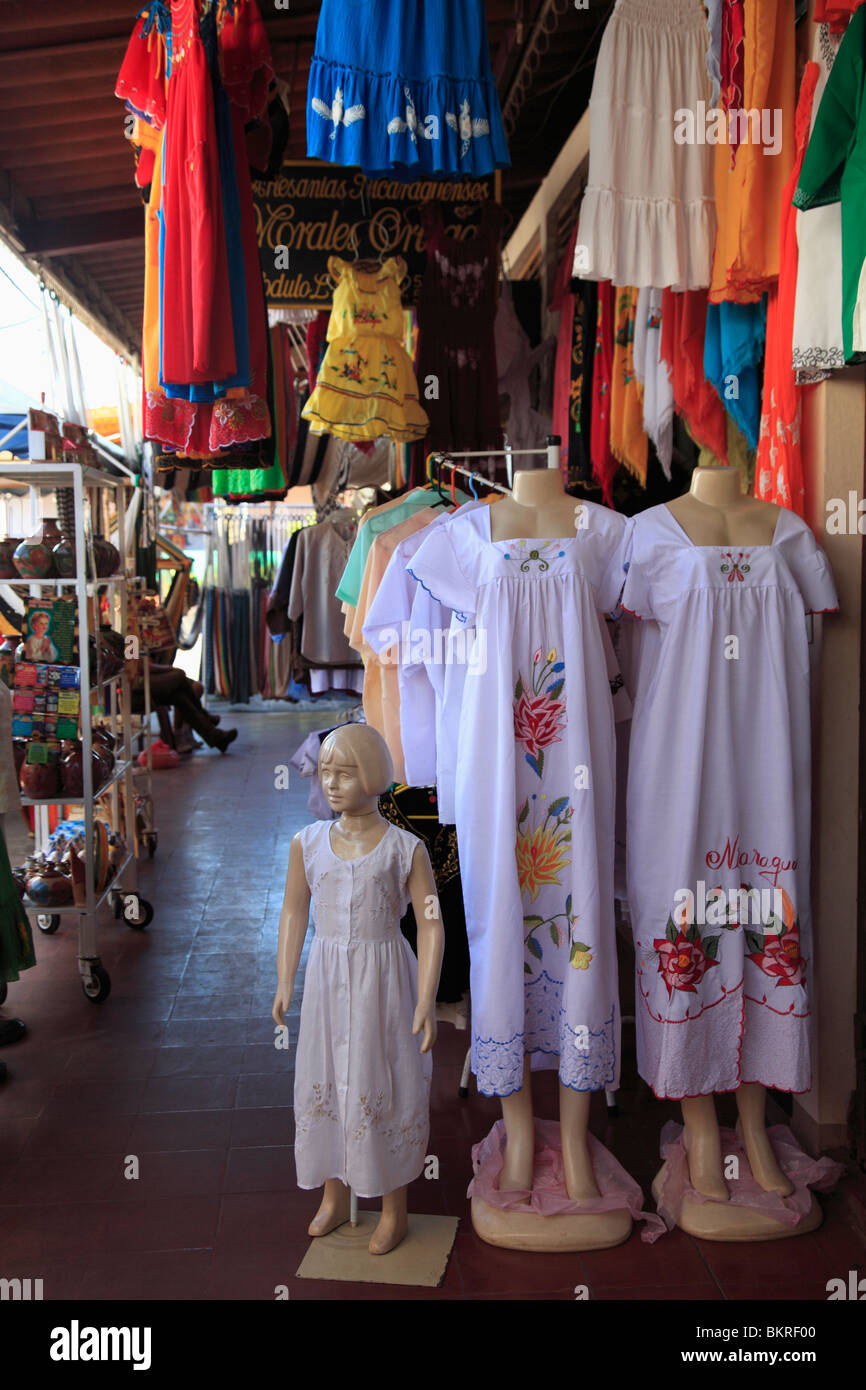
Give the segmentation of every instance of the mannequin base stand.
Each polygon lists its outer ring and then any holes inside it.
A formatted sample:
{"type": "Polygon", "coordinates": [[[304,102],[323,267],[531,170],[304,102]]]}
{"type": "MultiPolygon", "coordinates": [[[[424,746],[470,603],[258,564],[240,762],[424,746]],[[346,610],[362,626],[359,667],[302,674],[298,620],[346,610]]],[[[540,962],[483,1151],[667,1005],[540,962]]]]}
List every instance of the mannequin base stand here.
{"type": "MultiPolygon", "coordinates": [[[[688,1234],[706,1240],[735,1242],[764,1241],[790,1238],[814,1231],[822,1224],[823,1214],[817,1198],[812,1193],[809,1212],[794,1226],[773,1217],[768,1212],[727,1202],[701,1201],[687,1195],[683,1197],[680,1216],[677,1225],[688,1234]]],[[[652,1194],[657,1203],[667,1167],[665,1162],[653,1182],[652,1194]]]]}
{"type": "Polygon", "coordinates": [[[324,1236],[314,1238],[296,1273],[298,1278],[435,1287],[442,1282],[459,1223],[457,1218],[410,1213],[408,1234],[402,1242],[385,1255],[371,1255],[367,1247],[378,1220],[378,1213],[363,1210],[358,1213],[356,1226],[348,1222],[324,1236]]]}
{"type": "Polygon", "coordinates": [[[528,1209],[523,1213],[519,1209],[505,1210],[490,1205],[474,1194],[471,1204],[472,1226],[480,1239],[491,1245],[530,1252],[567,1252],[609,1248],[621,1244],[629,1238],[632,1228],[631,1213],[625,1208],[583,1215],[542,1216],[528,1209]]]}

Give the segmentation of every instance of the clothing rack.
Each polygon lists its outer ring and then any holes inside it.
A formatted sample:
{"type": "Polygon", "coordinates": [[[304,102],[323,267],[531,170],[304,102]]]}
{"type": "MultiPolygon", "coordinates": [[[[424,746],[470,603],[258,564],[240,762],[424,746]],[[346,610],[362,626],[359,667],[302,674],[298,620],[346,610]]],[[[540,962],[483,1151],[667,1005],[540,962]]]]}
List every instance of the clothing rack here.
{"type": "Polygon", "coordinates": [[[452,462],[458,458],[487,458],[504,457],[508,459],[519,456],[546,456],[548,468],[560,469],[561,437],[556,434],[547,437],[547,446],[542,449],[515,450],[511,449],[431,453],[427,458],[428,474],[432,477],[433,464],[444,465],[450,469],[453,474],[458,473],[468,478],[471,487],[476,482],[487,488],[506,494],[510,493],[510,488],[491,481],[475,471],[452,462]]]}

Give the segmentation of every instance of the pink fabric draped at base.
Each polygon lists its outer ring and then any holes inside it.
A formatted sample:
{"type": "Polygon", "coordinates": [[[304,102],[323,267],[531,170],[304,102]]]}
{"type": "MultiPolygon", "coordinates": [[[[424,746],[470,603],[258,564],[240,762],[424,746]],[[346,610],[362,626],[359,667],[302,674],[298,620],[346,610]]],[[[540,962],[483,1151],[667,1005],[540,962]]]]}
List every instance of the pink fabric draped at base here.
{"type": "Polygon", "coordinates": [[[527,1207],[535,1214],[544,1217],[567,1215],[588,1215],[627,1207],[633,1218],[648,1223],[642,1235],[645,1240],[653,1240],[665,1233],[665,1226],[659,1217],[643,1210],[643,1195],[639,1186],[600,1141],[590,1134],[587,1138],[595,1178],[602,1195],[598,1198],[579,1201],[572,1200],[566,1191],[563,1167],[560,1127],[557,1122],[536,1119],[533,1187],[531,1191],[512,1190],[500,1192],[499,1180],[503,1165],[506,1135],[503,1120],[497,1121],[486,1138],[472,1149],[474,1177],[468,1188],[467,1196],[476,1196],[490,1206],[506,1211],[527,1207]]]}
{"type": "MultiPolygon", "coordinates": [[[[795,1185],[795,1192],[788,1198],[761,1188],[753,1176],[743,1147],[733,1130],[721,1128],[722,1154],[738,1158],[739,1179],[729,1180],[730,1204],[762,1212],[794,1228],[811,1209],[811,1190],[830,1191],[844,1174],[842,1165],[828,1158],[813,1159],[803,1151],[786,1125],[776,1125],[769,1128],[768,1135],[776,1158],[785,1174],[795,1185]]],[[[695,1191],[690,1183],[687,1158],[682,1138],[682,1126],[670,1120],[662,1130],[660,1145],[662,1158],[667,1162],[657,1207],[669,1230],[678,1223],[684,1197],[700,1204],[716,1200],[695,1191]]]]}

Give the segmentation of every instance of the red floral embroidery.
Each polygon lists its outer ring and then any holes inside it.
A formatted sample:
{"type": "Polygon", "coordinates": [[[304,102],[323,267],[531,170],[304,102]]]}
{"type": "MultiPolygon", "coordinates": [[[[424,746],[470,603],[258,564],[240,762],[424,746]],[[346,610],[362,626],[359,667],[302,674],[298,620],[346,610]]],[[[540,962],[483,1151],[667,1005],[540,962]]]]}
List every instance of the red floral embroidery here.
{"type": "Polygon", "coordinates": [[[719,963],[706,954],[696,932],[693,939],[678,930],[673,940],[663,938],[654,940],[653,945],[659,956],[659,972],[662,976],[670,998],[674,989],[697,994],[697,987],[707,970],[719,963]]]}

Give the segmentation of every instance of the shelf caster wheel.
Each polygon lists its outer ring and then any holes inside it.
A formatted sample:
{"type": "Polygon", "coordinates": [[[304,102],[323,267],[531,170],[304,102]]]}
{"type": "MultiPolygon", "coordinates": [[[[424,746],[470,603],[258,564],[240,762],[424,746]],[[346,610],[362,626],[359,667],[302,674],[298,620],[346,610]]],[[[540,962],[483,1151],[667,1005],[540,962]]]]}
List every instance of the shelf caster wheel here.
{"type": "Polygon", "coordinates": [[[59,914],[53,914],[39,913],[36,918],[37,925],[41,932],[47,935],[54,934],[59,928],[61,919],[59,914]]]}
{"type": "Polygon", "coordinates": [[[7,997],[8,991],[8,987],[7,982],[0,982],[0,1006],[4,1003],[7,997]]]}
{"type": "Polygon", "coordinates": [[[126,894],[123,901],[123,919],[133,930],[144,930],[153,919],[154,910],[151,904],[136,894],[126,894]]]}
{"type": "Polygon", "coordinates": [[[147,835],[146,840],[147,849],[149,858],[154,858],[158,844],[158,837],[155,832],[147,835]]]}
{"type": "Polygon", "coordinates": [[[111,984],[109,975],[101,965],[93,965],[88,977],[82,980],[82,987],[86,997],[92,1002],[101,1003],[109,996],[111,984]]]}

